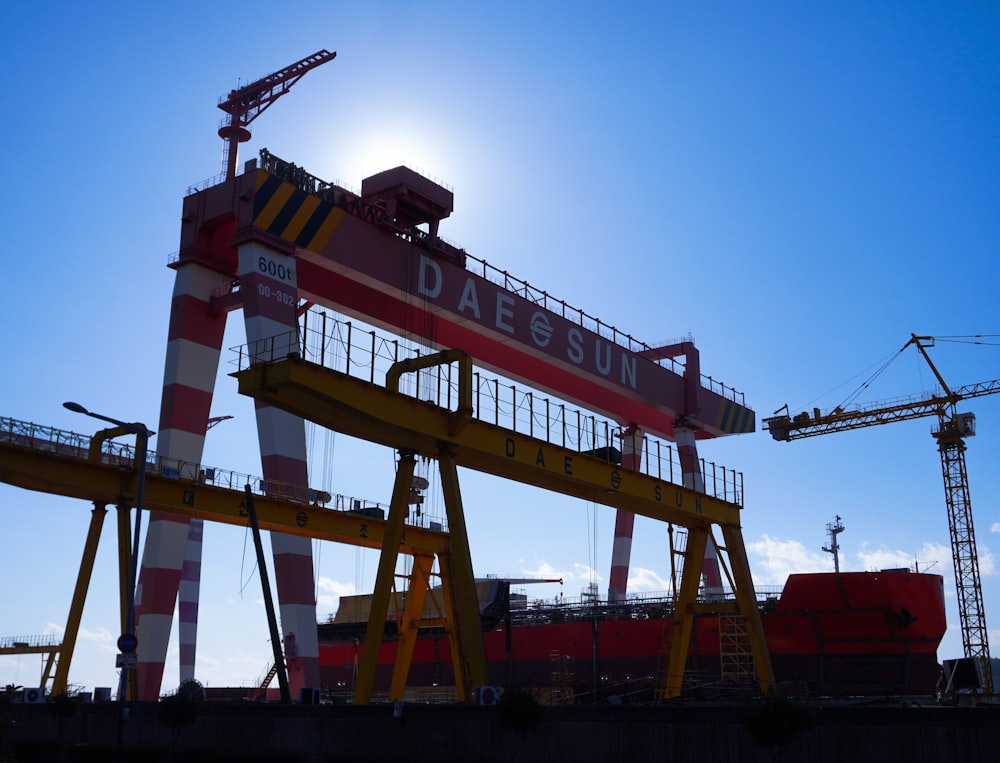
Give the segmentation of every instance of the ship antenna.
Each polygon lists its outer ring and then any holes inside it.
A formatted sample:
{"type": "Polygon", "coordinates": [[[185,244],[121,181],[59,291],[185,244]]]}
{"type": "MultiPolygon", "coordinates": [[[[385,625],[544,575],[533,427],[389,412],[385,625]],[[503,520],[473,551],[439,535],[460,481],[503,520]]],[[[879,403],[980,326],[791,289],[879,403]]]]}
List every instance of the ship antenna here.
{"type": "Polygon", "coordinates": [[[828,523],[826,528],[830,539],[830,545],[821,547],[823,551],[832,554],[834,558],[835,572],[839,574],[840,570],[839,563],[839,551],[840,547],[837,540],[837,535],[845,530],[840,516],[836,514],[834,522],[828,523]]]}

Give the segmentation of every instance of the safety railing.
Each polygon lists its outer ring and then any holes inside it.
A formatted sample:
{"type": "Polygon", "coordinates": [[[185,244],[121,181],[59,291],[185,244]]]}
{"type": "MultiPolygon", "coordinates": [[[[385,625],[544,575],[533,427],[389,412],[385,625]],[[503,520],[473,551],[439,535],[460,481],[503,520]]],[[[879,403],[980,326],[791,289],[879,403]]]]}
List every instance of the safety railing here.
{"type": "MultiPolygon", "coordinates": [[[[638,449],[638,442],[625,443],[629,435],[614,421],[582,411],[496,377],[486,376],[477,371],[473,375],[473,416],[478,420],[555,445],[619,463],[624,444],[639,452],[639,472],[673,484],[690,486],[697,491],[742,506],[743,490],[742,473],[703,459],[698,459],[698,472],[685,478],[678,451],[672,444],[646,436],[638,449]]],[[[296,330],[234,348],[234,362],[240,370],[293,358],[300,358],[379,386],[384,386],[387,372],[392,365],[404,359],[419,357],[421,352],[400,341],[321,313],[305,315],[296,330]]],[[[459,398],[457,364],[435,365],[400,378],[399,392],[455,411],[459,398]]]]}
{"type": "Polygon", "coordinates": [[[61,645],[61,640],[53,635],[46,634],[42,635],[14,636],[0,636],[0,649],[8,650],[15,649],[35,649],[53,647],[57,647],[61,645]]]}
{"type": "MultiPolygon", "coordinates": [[[[343,494],[333,494],[323,491],[193,462],[159,456],[149,452],[146,465],[147,473],[184,482],[208,485],[243,492],[248,484],[254,494],[298,503],[314,505],[332,510],[364,514],[372,518],[384,518],[388,512],[388,505],[343,494]]],[[[0,416],[0,442],[41,452],[50,453],[81,460],[88,460],[91,436],[0,416]]],[[[105,440],[101,443],[100,462],[129,470],[134,469],[135,450],[133,446],[113,440],[105,440]]],[[[443,518],[422,513],[420,517],[412,516],[407,520],[410,525],[429,526],[437,531],[446,529],[443,518]]]]}

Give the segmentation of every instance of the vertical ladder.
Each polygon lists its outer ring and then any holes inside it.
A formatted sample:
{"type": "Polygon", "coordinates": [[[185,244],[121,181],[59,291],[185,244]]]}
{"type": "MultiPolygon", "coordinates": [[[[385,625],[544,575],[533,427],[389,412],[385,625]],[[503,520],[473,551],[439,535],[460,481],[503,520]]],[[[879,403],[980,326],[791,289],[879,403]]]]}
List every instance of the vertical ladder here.
{"type": "Polygon", "coordinates": [[[720,675],[723,680],[742,681],[752,680],[755,674],[753,657],[745,618],[740,613],[720,613],[719,618],[720,653],[720,675]]]}
{"type": "Polygon", "coordinates": [[[551,650],[550,655],[551,678],[554,688],[553,701],[568,702],[573,696],[572,678],[573,674],[569,667],[572,661],[572,656],[562,654],[559,650],[551,650]]]}
{"type": "Polygon", "coordinates": [[[664,620],[663,635],[658,655],[658,660],[654,693],[656,699],[668,699],[666,688],[668,682],[670,657],[673,637],[673,610],[676,605],[679,590],[677,580],[682,576],[686,556],[687,532],[683,529],[676,532],[672,524],[667,527],[670,543],[671,587],[672,604],[670,612],[664,620]]]}

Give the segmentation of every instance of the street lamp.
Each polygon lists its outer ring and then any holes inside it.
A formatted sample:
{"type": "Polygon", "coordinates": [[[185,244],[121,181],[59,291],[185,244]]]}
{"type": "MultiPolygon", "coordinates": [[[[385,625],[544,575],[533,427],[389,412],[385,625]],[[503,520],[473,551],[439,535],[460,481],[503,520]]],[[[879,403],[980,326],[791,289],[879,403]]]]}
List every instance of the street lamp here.
{"type": "MultiPolygon", "coordinates": [[[[156,434],[141,423],[128,423],[90,411],[77,402],[64,402],[63,406],[68,410],[110,423],[136,436],[135,458],[138,464],[138,476],[135,501],[136,517],[133,535],[133,542],[129,570],[129,581],[127,591],[127,603],[125,631],[119,641],[119,650],[133,652],[135,648],[134,622],[135,616],[135,597],[141,518],[143,504],[148,438],[156,434]],[[132,647],[125,650],[123,644],[132,647]]],[[[119,700],[124,702],[128,669],[123,665],[119,685],[119,700]]]]}

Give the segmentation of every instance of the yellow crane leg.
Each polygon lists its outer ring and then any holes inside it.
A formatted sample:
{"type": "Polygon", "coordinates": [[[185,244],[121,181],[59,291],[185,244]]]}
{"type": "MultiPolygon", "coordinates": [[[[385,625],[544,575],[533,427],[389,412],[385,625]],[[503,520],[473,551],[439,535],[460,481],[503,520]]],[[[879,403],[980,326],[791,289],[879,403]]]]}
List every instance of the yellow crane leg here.
{"type": "MultiPolygon", "coordinates": [[[[56,656],[61,650],[61,646],[48,653],[46,659],[42,674],[40,686],[46,686],[52,673],[53,666],[56,661],[56,656]]],[[[57,693],[61,694],[67,693],[65,688],[57,693]]],[[[55,683],[53,686],[52,694],[56,695],[55,687],[55,683]]]]}
{"type": "Polygon", "coordinates": [[[404,695],[411,661],[428,592],[431,586],[431,574],[434,558],[428,555],[418,555],[413,557],[413,564],[404,609],[399,621],[399,638],[396,661],[393,673],[390,691],[390,700],[402,700],[404,695]]]}
{"type": "Polygon", "coordinates": [[[372,598],[363,650],[352,702],[357,705],[371,704],[379,654],[385,628],[396,566],[408,511],[408,501],[414,472],[415,460],[412,452],[401,452],[394,485],[377,572],[375,589],[372,598]]]}
{"type": "MultiPolygon", "coordinates": [[[[91,579],[103,522],[107,512],[104,505],[95,502],[72,600],[52,686],[52,695],[65,694],[68,687],[68,674],[82,617],[82,613],[91,579]]],[[[47,677],[49,667],[47,666],[43,684],[47,677]]]]}
{"type": "Polygon", "coordinates": [[[738,608],[745,621],[756,673],[761,690],[766,695],[774,690],[774,675],[761,619],[742,535],[739,527],[723,525],[722,529],[723,539],[728,551],[729,563],[733,578],[733,586],[738,608]]]}
{"type": "Polygon", "coordinates": [[[672,624],[672,634],[666,683],[662,693],[665,698],[678,697],[682,688],[689,648],[694,626],[698,592],[702,573],[702,565],[709,534],[708,527],[690,527],[688,533],[688,538],[680,589],[674,608],[672,624]]]}
{"type": "Polygon", "coordinates": [[[451,541],[451,553],[447,563],[442,560],[442,581],[445,588],[447,614],[454,624],[451,639],[456,681],[457,699],[462,702],[472,700],[473,686],[489,684],[489,671],[482,631],[479,605],[455,459],[449,447],[443,445],[440,449],[439,460],[443,494],[451,541]],[[445,575],[445,566],[450,574],[445,575]]]}

